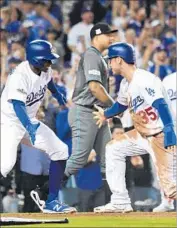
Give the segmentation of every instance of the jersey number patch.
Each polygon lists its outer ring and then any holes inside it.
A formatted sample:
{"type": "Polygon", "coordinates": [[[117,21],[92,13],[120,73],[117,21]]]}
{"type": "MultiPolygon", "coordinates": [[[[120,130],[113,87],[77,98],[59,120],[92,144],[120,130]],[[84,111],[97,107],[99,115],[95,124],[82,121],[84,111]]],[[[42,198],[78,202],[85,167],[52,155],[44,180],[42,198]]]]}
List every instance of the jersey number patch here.
{"type": "Polygon", "coordinates": [[[149,122],[149,119],[153,121],[157,120],[157,116],[155,112],[154,112],[152,107],[149,107],[144,110],[139,111],[137,114],[141,116],[143,120],[143,123],[146,124],[149,122]]]}

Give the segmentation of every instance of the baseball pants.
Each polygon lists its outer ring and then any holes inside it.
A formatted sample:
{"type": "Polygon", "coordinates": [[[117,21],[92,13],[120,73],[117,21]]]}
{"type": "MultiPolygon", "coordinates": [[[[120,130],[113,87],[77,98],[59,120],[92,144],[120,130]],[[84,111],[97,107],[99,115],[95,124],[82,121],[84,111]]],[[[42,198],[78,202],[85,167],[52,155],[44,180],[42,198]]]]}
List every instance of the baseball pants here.
{"type": "Polygon", "coordinates": [[[67,161],[65,172],[65,174],[69,176],[70,175],[76,173],[79,169],[83,168],[86,163],[87,163],[88,157],[92,149],[96,149],[95,150],[100,159],[101,172],[105,174],[105,149],[106,145],[111,139],[111,135],[109,127],[107,123],[104,125],[99,129],[97,125],[96,126],[96,122],[93,118],[93,113],[92,115],[93,110],[82,106],[75,105],[75,106],[70,109],[68,117],[69,123],[72,130],[72,153],[70,157],[67,161]]]}
{"type": "Polygon", "coordinates": [[[111,203],[116,204],[130,204],[130,199],[126,188],[125,179],[125,173],[126,167],[125,162],[126,156],[131,156],[142,155],[148,153],[152,156],[152,159],[155,165],[159,179],[161,187],[165,193],[167,197],[172,198],[176,198],[176,157],[177,157],[175,152],[169,152],[164,148],[163,143],[164,137],[162,133],[155,137],[144,138],[135,130],[133,130],[128,132],[117,138],[117,140],[113,140],[107,144],[106,149],[106,177],[110,188],[112,193],[111,199],[111,203]]]}
{"type": "MultiPolygon", "coordinates": [[[[27,134],[25,129],[21,124],[12,122],[13,121],[10,121],[6,123],[1,123],[1,163],[0,169],[1,173],[5,178],[10,171],[11,171],[14,166],[16,162],[17,154],[17,148],[22,139],[27,137],[29,138],[28,134],[27,134]]],[[[44,151],[48,154],[51,160],[66,160],[68,157],[68,149],[67,145],[62,142],[55,134],[54,132],[43,123],[35,119],[32,120],[33,123],[40,122],[40,125],[36,133],[36,138],[34,147],[35,147],[44,151]]]]}

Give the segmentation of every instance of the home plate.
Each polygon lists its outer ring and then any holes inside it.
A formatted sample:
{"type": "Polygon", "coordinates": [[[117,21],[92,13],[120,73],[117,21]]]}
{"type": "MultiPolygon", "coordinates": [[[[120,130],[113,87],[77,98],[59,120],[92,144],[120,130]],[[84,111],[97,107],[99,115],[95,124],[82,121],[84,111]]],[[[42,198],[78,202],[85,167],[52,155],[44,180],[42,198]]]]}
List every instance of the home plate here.
{"type": "Polygon", "coordinates": [[[69,223],[69,220],[67,218],[61,219],[48,220],[44,219],[30,219],[26,218],[10,217],[1,217],[0,220],[0,226],[11,225],[19,225],[36,224],[44,224],[51,223],[49,224],[53,223],[51,224],[69,223]]]}

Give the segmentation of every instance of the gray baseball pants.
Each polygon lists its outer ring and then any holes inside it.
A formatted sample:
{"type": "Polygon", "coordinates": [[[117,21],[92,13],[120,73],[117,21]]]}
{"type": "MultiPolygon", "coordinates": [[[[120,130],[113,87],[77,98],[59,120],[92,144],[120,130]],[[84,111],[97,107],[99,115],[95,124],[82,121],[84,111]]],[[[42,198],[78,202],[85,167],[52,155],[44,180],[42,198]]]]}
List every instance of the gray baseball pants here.
{"type": "Polygon", "coordinates": [[[93,119],[93,113],[92,115],[93,110],[82,106],[75,105],[75,106],[71,108],[69,112],[68,119],[70,126],[72,130],[72,153],[70,157],[67,161],[65,172],[67,176],[71,175],[75,173],[86,165],[88,157],[92,149],[96,149],[95,150],[100,159],[101,172],[105,173],[105,149],[106,145],[111,139],[111,135],[109,127],[107,122],[99,129],[97,125],[96,124],[96,120],[93,119]]]}

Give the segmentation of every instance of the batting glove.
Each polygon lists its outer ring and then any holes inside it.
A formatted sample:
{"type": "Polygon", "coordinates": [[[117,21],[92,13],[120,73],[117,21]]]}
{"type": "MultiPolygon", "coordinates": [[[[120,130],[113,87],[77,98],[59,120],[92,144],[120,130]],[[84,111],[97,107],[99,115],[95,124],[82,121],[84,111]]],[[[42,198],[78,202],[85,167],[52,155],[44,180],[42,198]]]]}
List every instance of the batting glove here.
{"type": "Polygon", "coordinates": [[[38,124],[32,124],[28,125],[26,129],[27,129],[28,132],[32,143],[34,145],[36,138],[36,132],[38,128],[40,125],[40,123],[36,123],[38,124]]]}

